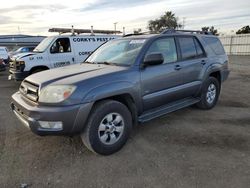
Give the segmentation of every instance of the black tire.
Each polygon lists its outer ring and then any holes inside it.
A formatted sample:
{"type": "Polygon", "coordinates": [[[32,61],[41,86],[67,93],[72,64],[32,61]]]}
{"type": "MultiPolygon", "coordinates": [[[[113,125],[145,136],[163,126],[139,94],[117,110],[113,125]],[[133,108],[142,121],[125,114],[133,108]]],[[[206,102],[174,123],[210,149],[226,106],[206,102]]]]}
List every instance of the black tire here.
{"type": "MultiPolygon", "coordinates": [[[[106,100],[104,101],[98,102],[93,108],[84,131],[81,135],[82,140],[86,147],[92,151],[99,154],[104,155],[109,155],[116,152],[120,150],[126,142],[129,136],[130,132],[132,128],[132,119],[131,114],[127,107],[123,104],[117,101],[111,100],[106,100]],[[103,123],[104,119],[109,115],[114,113],[115,114],[119,114],[122,118],[123,131],[121,135],[118,137],[116,142],[112,144],[106,144],[101,141],[99,128],[101,123],[103,123]]],[[[105,134],[109,135],[109,139],[111,140],[111,136],[110,138],[111,133],[107,133],[105,134]]],[[[112,117],[114,117],[113,114],[112,117]]]]}
{"type": "Polygon", "coordinates": [[[30,75],[33,74],[43,71],[47,70],[48,69],[44,69],[38,68],[39,69],[35,69],[31,71],[30,75]]]}
{"type": "Polygon", "coordinates": [[[200,102],[195,105],[198,107],[198,108],[208,110],[213,108],[217,103],[219,97],[220,91],[220,84],[218,80],[214,77],[209,77],[205,82],[202,88],[201,94],[201,98],[200,102]],[[209,90],[209,86],[212,86],[210,85],[214,85],[216,89],[215,91],[215,95],[214,99],[209,102],[208,103],[209,99],[207,99],[207,94],[209,90]]]}

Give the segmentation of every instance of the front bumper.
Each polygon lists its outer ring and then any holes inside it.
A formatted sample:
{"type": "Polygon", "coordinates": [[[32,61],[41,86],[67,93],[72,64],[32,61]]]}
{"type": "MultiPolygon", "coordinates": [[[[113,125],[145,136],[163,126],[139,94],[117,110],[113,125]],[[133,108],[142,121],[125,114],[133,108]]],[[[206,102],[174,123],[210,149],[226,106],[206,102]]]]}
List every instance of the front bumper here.
{"type": "Polygon", "coordinates": [[[17,80],[15,81],[20,81],[24,80],[28,75],[29,77],[29,71],[18,71],[13,69],[9,69],[9,74],[10,72],[9,78],[12,79],[17,80]]]}
{"type": "Polygon", "coordinates": [[[91,103],[87,103],[78,105],[64,106],[59,107],[45,106],[39,106],[36,104],[31,103],[25,100],[19,92],[12,95],[12,101],[11,106],[12,110],[19,120],[34,133],[38,135],[73,135],[82,132],[90,111],[93,104],[91,103]],[[59,130],[47,129],[41,127],[38,121],[59,121],[63,123],[63,128],[59,130]]]}

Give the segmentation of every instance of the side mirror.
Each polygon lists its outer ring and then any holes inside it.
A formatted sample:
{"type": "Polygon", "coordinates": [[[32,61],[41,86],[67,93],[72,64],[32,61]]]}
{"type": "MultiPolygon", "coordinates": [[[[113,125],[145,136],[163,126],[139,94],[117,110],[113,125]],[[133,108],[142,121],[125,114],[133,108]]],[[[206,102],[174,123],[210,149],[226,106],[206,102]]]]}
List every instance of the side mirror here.
{"type": "Polygon", "coordinates": [[[162,54],[160,53],[150,53],[152,54],[148,54],[144,59],[144,63],[143,61],[144,66],[150,66],[162,64],[164,62],[164,58],[162,54]]]}
{"type": "Polygon", "coordinates": [[[50,50],[51,53],[58,53],[57,47],[53,45],[50,50]]]}

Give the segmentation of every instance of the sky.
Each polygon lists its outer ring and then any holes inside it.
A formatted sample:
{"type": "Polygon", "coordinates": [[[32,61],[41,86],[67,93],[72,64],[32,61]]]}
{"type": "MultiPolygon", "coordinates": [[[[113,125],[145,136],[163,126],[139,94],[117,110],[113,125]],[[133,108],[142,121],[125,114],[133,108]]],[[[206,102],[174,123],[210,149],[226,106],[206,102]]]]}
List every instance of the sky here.
{"type": "Polygon", "coordinates": [[[60,27],[71,28],[72,24],[75,28],[88,29],[92,26],[96,29],[114,29],[114,23],[117,22],[117,30],[121,31],[124,26],[127,33],[131,33],[135,29],[141,28],[144,32],[147,30],[148,21],[154,19],[158,18],[167,11],[172,11],[178,17],[181,25],[185,19],[185,29],[192,29],[197,30],[204,26],[214,26],[221,32],[227,34],[240,28],[246,25],[250,25],[250,0],[156,0],[158,1],[150,0],[44,0],[40,1],[30,0],[9,0],[0,6],[0,34],[18,34],[45,35],[51,35],[56,33],[49,33],[47,29],[55,27],[60,27]]]}

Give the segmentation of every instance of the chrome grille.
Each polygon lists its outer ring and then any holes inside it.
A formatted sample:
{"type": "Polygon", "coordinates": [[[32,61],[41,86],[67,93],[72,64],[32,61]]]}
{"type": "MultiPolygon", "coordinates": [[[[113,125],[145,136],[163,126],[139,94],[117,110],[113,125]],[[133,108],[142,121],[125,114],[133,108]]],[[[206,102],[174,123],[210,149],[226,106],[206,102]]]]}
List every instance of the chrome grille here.
{"type": "Polygon", "coordinates": [[[24,80],[21,85],[19,90],[23,96],[34,102],[37,102],[38,100],[38,98],[39,86],[33,83],[29,82],[25,80],[24,80]]]}

